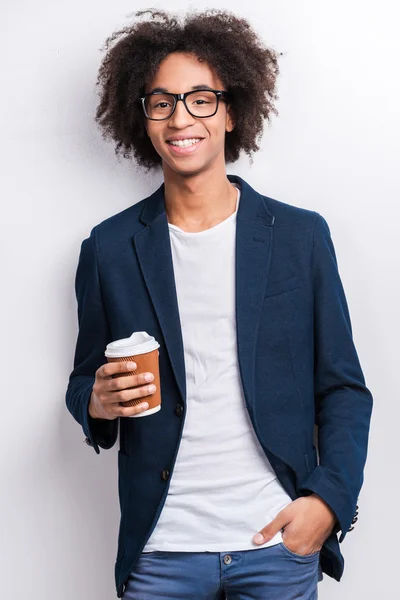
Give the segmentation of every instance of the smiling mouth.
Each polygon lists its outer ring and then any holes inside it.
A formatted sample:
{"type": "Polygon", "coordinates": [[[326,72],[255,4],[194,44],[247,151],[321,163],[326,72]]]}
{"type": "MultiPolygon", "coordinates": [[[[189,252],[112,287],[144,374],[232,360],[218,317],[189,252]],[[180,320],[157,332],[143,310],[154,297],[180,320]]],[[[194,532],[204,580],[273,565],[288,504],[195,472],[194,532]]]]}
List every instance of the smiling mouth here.
{"type": "Polygon", "coordinates": [[[166,142],[169,147],[171,152],[176,156],[181,155],[181,156],[194,154],[198,149],[201,145],[205,138],[191,138],[191,139],[182,143],[173,143],[167,140],[166,142]]]}
{"type": "Polygon", "coordinates": [[[181,140],[167,140],[167,143],[175,147],[181,148],[185,148],[190,147],[200,142],[203,138],[187,138],[189,139],[181,140]]]}

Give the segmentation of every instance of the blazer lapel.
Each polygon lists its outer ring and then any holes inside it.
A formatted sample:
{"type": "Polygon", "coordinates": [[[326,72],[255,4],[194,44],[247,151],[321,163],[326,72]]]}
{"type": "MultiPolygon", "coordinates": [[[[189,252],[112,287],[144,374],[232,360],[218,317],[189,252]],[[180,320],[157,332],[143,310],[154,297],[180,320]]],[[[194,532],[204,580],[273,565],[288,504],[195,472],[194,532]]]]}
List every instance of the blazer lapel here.
{"type": "Polygon", "coordinates": [[[243,389],[248,408],[252,414],[254,406],[254,375],[255,357],[259,318],[262,306],[271,259],[272,242],[274,218],[267,207],[266,200],[242,179],[236,176],[228,176],[231,182],[237,181],[241,187],[241,195],[237,217],[236,236],[236,319],[238,354],[239,365],[243,389]]]}
{"type": "MultiPolygon", "coordinates": [[[[235,175],[227,175],[229,181],[241,185],[241,195],[237,217],[236,235],[236,317],[238,357],[243,389],[249,411],[253,410],[255,353],[258,323],[263,300],[271,256],[273,224],[275,219],[268,209],[265,199],[240,177],[235,175]]],[[[182,399],[186,403],[186,380],[183,344],[167,218],[165,210],[164,182],[145,202],[139,219],[147,226],[132,237],[145,282],[153,304],[164,337],[167,350],[182,399]]]]}
{"type": "Polygon", "coordinates": [[[167,217],[165,212],[164,183],[146,200],[139,219],[148,226],[133,236],[133,240],[144,279],[160,324],[166,347],[181,396],[183,401],[186,402],[186,380],[182,334],[178,306],[167,217]]]}

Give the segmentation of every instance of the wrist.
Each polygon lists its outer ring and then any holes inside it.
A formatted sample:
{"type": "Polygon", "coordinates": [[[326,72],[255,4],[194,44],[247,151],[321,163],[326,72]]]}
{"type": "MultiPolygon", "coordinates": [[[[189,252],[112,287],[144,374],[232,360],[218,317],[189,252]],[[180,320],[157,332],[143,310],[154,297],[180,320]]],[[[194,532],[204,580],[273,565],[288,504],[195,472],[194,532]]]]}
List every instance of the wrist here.
{"type": "Polygon", "coordinates": [[[88,410],[89,416],[93,418],[93,419],[97,419],[99,418],[96,411],[95,404],[94,396],[94,392],[92,391],[89,403],[88,410]]]}
{"type": "Polygon", "coordinates": [[[312,493],[311,496],[315,498],[326,508],[331,520],[332,526],[334,526],[337,522],[337,518],[335,513],[326,501],[315,493],[312,493]]]}

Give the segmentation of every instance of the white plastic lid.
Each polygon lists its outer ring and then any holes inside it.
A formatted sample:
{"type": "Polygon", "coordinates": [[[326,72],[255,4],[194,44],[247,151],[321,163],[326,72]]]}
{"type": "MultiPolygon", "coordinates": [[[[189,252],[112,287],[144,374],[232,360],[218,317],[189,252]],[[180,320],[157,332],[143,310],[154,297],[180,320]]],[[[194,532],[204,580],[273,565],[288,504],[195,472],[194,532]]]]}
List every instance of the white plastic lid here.
{"type": "Polygon", "coordinates": [[[144,330],[139,332],[134,332],[130,337],[117,340],[112,342],[107,345],[105,353],[105,357],[116,357],[133,356],[138,354],[142,354],[150,352],[160,347],[160,346],[153,336],[148,335],[144,330]]]}

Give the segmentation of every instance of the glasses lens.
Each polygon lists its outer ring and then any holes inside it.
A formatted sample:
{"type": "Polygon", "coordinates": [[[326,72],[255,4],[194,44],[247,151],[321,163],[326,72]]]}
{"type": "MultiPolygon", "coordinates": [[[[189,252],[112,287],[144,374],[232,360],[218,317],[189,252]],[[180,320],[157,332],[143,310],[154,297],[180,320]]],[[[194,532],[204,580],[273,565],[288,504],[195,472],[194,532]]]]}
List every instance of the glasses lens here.
{"type": "Polygon", "coordinates": [[[145,104],[146,112],[149,117],[153,119],[163,119],[168,117],[172,112],[174,104],[174,99],[172,95],[166,94],[154,94],[146,97],[145,104]]]}
{"type": "Polygon", "coordinates": [[[186,98],[186,103],[189,110],[193,115],[203,117],[211,116],[215,113],[217,104],[217,97],[214,92],[206,91],[196,91],[190,93],[186,98]]]}
{"type": "MultiPolygon", "coordinates": [[[[204,117],[213,115],[216,111],[217,101],[217,97],[214,92],[206,91],[194,91],[187,95],[186,100],[186,104],[191,114],[195,116],[204,117]]],[[[169,94],[158,94],[158,93],[146,97],[145,104],[146,114],[152,119],[166,119],[172,114],[174,103],[174,98],[169,94]]]]}

